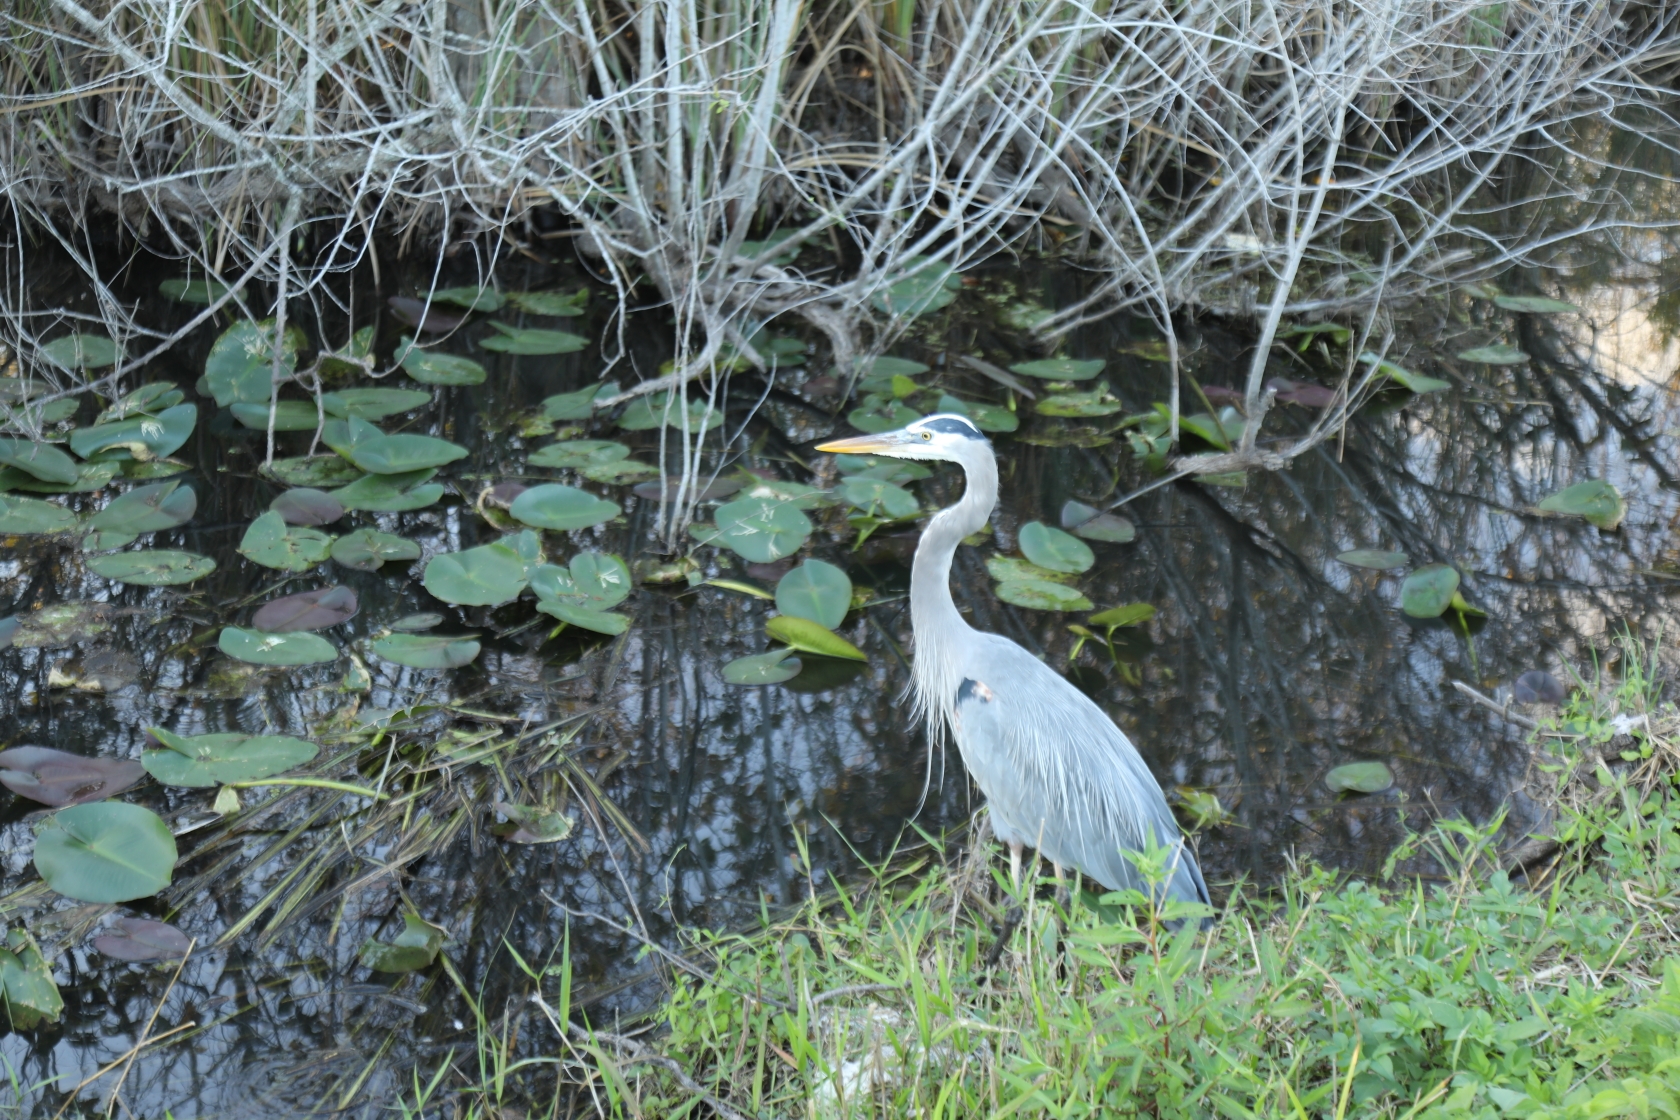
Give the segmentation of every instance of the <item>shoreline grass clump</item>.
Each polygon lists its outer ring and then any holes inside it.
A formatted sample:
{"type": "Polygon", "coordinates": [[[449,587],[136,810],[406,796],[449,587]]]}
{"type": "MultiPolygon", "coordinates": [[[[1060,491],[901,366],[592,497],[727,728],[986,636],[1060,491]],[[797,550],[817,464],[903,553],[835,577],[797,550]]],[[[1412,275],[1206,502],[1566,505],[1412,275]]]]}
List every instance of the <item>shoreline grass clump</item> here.
{"type": "MultiPolygon", "coordinates": [[[[749,936],[697,931],[666,1003],[635,1037],[568,1022],[575,1058],[597,1115],[775,1116],[1528,1117],[1676,1116],[1680,1107],[1680,800],[1674,764],[1680,714],[1637,665],[1612,689],[1580,693],[1536,734],[1536,764],[1553,786],[1559,847],[1521,870],[1504,866],[1515,840],[1501,826],[1440,819],[1395,851],[1380,881],[1347,880],[1320,865],[1294,864],[1273,892],[1238,886],[1211,928],[1158,919],[1136,897],[1075,895],[1066,909],[1044,890],[1015,899],[985,844],[949,863],[933,856],[897,863],[858,887],[815,885],[806,904],[749,936]]],[[[569,1010],[567,989],[545,1006],[557,1028],[569,1010]]]]}

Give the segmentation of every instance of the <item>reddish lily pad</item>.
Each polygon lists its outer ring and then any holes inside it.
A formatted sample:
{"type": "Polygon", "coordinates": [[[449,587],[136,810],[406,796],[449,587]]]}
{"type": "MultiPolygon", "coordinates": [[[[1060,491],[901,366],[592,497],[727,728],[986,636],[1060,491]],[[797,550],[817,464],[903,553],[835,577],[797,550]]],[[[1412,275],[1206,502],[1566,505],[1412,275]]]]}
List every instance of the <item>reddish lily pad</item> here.
{"type": "Polygon", "coordinates": [[[128,962],[141,962],[178,959],[186,955],[192,944],[192,939],[178,928],[170,924],[149,919],[124,917],[117,920],[112,931],[93,938],[93,947],[103,955],[128,962]]]}
{"type": "Polygon", "coordinates": [[[252,618],[252,629],[268,633],[281,633],[319,630],[347,621],[359,611],[359,603],[355,591],[343,585],[290,595],[264,604],[252,618]]]}
{"type": "Polygon", "coordinates": [[[0,752],[0,782],[17,795],[54,807],[59,807],[110,798],[135,785],[146,775],[138,761],[105,757],[89,757],[38,746],[21,746],[0,752]]]}

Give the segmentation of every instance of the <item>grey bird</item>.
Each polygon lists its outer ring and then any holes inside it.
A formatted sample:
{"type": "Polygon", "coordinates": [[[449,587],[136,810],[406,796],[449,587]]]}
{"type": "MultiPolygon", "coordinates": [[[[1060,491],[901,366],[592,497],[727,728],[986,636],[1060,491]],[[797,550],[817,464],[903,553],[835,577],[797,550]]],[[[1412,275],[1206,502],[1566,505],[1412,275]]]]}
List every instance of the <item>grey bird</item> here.
{"type": "Polygon", "coordinates": [[[1152,845],[1172,850],[1172,868],[1163,892],[1173,900],[1209,902],[1204,878],[1156,781],[1127,737],[1092,700],[1012,640],[972,628],[955,608],[948,584],[957,544],[986,524],[998,498],[997,460],[990,442],[968,418],[951,413],[922,418],[900,430],[819,444],[817,451],[957,462],[967,475],[964,497],[932,518],[921,537],[913,562],[910,597],[914,642],[913,691],[916,714],[927,723],[930,742],[941,742],[948,728],[970,773],[986,797],[995,835],[1010,847],[1013,879],[1018,884],[1022,846],[1033,846],[1058,869],[1072,868],[1112,890],[1149,889],[1123,851],[1141,852],[1152,845]]]}

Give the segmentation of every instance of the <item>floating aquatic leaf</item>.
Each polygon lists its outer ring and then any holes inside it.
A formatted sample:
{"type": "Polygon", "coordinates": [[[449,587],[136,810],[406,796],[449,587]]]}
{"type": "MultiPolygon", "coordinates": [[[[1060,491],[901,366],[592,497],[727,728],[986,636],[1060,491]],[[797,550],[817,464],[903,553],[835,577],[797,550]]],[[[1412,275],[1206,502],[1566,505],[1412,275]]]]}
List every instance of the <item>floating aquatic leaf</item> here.
{"type": "Polygon", "coordinates": [[[511,819],[507,822],[491,827],[494,834],[510,842],[524,844],[552,843],[567,839],[573,830],[575,822],[558,809],[523,805],[498,801],[493,802],[493,808],[511,819]]]}
{"type": "Polygon", "coordinates": [[[544,399],[541,415],[545,420],[576,420],[587,419],[593,414],[595,401],[609,398],[619,393],[619,384],[615,381],[609,381],[573,392],[551,396],[544,399]]]}
{"type": "Polygon", "coordinates": [[[1089,600],[1075,589],[1060,583],[1037,579],[1018,579],[999,583],[995,590],[999,600],[1028,609],[1056,611],[1077,611],[1090,610],[1092,606],[1089,600]]]}
{"type": "Polygon", "coordinates": [[[890,482],[860,474],[845,477],[837,491],[845,501],[862,511],[885,514],[889,519],[904,519],[916,516],[920,511],[920,503],[913,494],[890,482]]]}
{"type": "Polygon", "coordinates": [[[1050,425],[1015,436],[1018,442],[1039,446],[1093,448],[1105,446],[1114,442],[1113,433],[1088,425],[1050,425]]]}
{"type": "Polygon", "coordinates": [[[114,801],[75,805],[59,811],[38,826],[33,861],[48,886],[59,894],[85,902],[114,904],[154,895],[169,885],[178,853],[173,836],[161,818],[141,806],[114,801]]]}
{"type": "Polygon", "coordinates": [[[310,528],[288,525],[280,513],[271,510],[259,516],[248,528],[242,539],[238,550],[249,559],[264,566],[289,571],[303,571],[327,559],[333,540],[331,536],[310,528]]]}
{"type": "Polygon", "coordinates": [[[131,760],[97,756],[89,757],[38,746],[19,746],[0,752],[0,783],[17,795],[54,807],[58,807],[110,798],[136,785],[145,774],[140,764],[131,760]]]}
{"type": "MultiPolygon", "coordinates": [[[[1331,406],[1337,398],[1337,391],[1316,383],[1273,377],[1266,380],[1265,387],[1274,390],[1276,402],[1300,404],[1305,407],[1322,409],[1331,406]]],[[[1408,374],[1413,381],[1433,380],[1408,374]]]]}
{"type": "Polygon", "coordinates": [[[534,527],[553,530],[569,530],[585,528],[604,523],[623,512],[619,505],[576,488],[556,483],[550,483],[531,487],[522,492],[509,506],[509,513],[519,521],[534,527]]]}
{"type": "Polygon", "coordinates": [[[1105,359],[1086,359],[1054,358],[1010,364],[1010,370],[1023,375],[1051,380],[1068,381],[1079,381],[1093,379],[1107,366],[1105,359]]]}
{"type": "Polygon", "coordinates": [[[139,415],[115,422],[77,429],[69,433],[68,439],[72,450],[84,459],[103,453],[108,457],[130,457],[143,460],[166,458],[185,444],[196,425],[197,407],[192,404],[182,404],[166,409],[155,416],[139,415]]]}
{"type": "Polygon", "coordinates": [[[42,535],[69,531],[77,526],[78,520],[75,513],[61,506],[42,500],[0,493],[0,535],[42,535]]]}
{"type": "Polygon", "coordinates": [[[12,467],[0,468],[0,491],[26,491],[40,493],[94,492],[103,489],[117,475],[122,464],[115,461],[105,462],[87,462],[75,464],[76,481],[68,484],[50,483],[12,467]]]}
{"type": "MultiPolygon", "coordinates": [[[[1413,393],[1422,394],[1441,391],[1451,388],[1450,382],[1409,371],[1387,360],[1379,360],[1378,355],[1370,352],[1365,352],[1360,355],[1360,361],[1369,364],[1375,364],[1379,373],[1382,373],[1413,393]]],[[[1469,357],[1467,353],[1459,355],[1461,359],[1469,357]]]]}
{"type": "Polygon", "coordinates": [[[1527,362],[1531,357],[1521,350],[1504,343],[1498,343],[1461,352],[1457,356],[1459,360],[1497,365],[1513,365],[1527,362]]]}
{"type": "Polygon", "coordinates": [[[267,633],[282,633],[317,630],[342,623],[355,616],[359,609],[358,597],[352,589],[343,585],[289,595],[266,603],[256,611],[251,620],[252,629],[267,633]]]}
{"type": "Polygon", "coordinates": [[[508,292],[505,297],[507,303],[530,314],[560,317],[574,317],[583,315],[589,293],[587,288],[580,288],[574,292],[568,293],[557,291],[533,292],[508,292]]]}
{"type": "Polygon", "coordinates": [[[186,524],[196,512],[197,496],[195,491],[176,480],[139,487],[119,496],[88,520],[88,527],[94,530],[126,537],[121,543],[125,544],[141,533],[160,531],[186,524]]]}
{"type": "Polygon", "coordinates": [[[459,605],[485,606],[496,605],[515,600],[527,585],[526,562],[515,548],[502,541],[456,552],[440,554],[429,559],[424,571],[423,582],[428,592],[443,601],[459,605]]]}
{"type": "Polygon", "coordinates": [[[430,305],[424,300],[401,296],[391,296],[385,301],[399,320],[413,327],[421,333],[434,334],[449,332],[459,328],[466,320],[466,315],[446,311],[434,304],[430,305]]]}
{"type": "Polygon", "coordinates": [[[772,562],[795,552],[809,536],[813,527],[808,517],[791,501],[760,498],[744,498],[720,506],[715,514],[719,542],[749,561],[760,563],[772,562]]]}
{"type": "Polygon", "coordinates": [[[743,478],[747,483],[743,499],[763,499],[789,503],[802,510],[816,509],[829,502],[830,493],[808,484],[782,479],[770,479],[744,472],[743,478]]]}
{"type": "Polygon", "coordinates": [[[721,674],[725,682],[734,685],[749,686],[775,684],[789,680],[798,674],[803,667],[800,659],[791,655],[787,649],[776,649],[767,653],[741,657],[728,662],[723,668],[721,674]]]}
{"type": "Polygon", "coordinates": [[[809,619],[791,615],[778,615],[768,620],[765,625],[766,631],[774,638],[799,651],[825,656],[862,661],[867,660],[867,655],[853,644],[820,624],[809,619]]]}
{"type": "Polygon", "coordinates": [[[425,669],[442,669],[459,667],[468,664],[476,658],[480,651],[480,643],[469,636],[458,636],[404,633],[397,633],[374,640],[369,645],[370,651],[381,659],[414,668],[425,669]]]}
{"type": "Polygon", "coordinates": [[[333,542],[330,555],[335,562],[355,570],[376,571],[386,562],[418,560],[422,550],[417,543],[401,537],[365,527],[345,535],[333,542]]]}
{"type": "Polygon", "coordinates": [[[294,400],[280,400],[275,402],[272,409],[267,401],[260,403],[234,403],[229,408],[234,417],[243,427],[265,432],[269,427],[272,414],[274,431],[313,431],[323,422],[323,412],[318,410],[314,403],[294,400]]]}
{"type": "Polygon", "coordinates": [[[920,256],[912,256],[903,262],[904,277],[879,290],[872,296],[871,303],[879,311],[886,314],[911,318],[944,307],[953,302],[962,285],[960,276],[949,263],[920,256]]]}
{"type": "Polygon", "coordinates": [[[393,358],[412,379],[420,383],[453,386],[478,385],[486,380],[486,372],[480,364],[463,356],[424,350],[414,345],[412,338],[404,335],[393,358]]]}
{"type": "Polygon", "coordinates": [[[628,630],[631,621],[627,616],[612,612],[596,610],[553,599],[539,598],[537,606],[539,610],[567,623],[596,632],[615,636],[628,630]]]}
{"type": "Polygon", "coordinates": [[[1060,417],[1089,417],[1109,415],[1119,411],[1123,405],[1109,390],[1105,380],[1089,392],[1054,394],[1036,402],[1034,408],[1039,414],[1060,417]]]}
{"type": "Polygon", "coordinates": [[[428,630],[442,624],[444,620],[444,615],[434,612],[419,612],[406,615],[390,623],[389,628],[394,631],[411,632],[416,632],[428,630]]]}
{"type": "Polygon", "coordinates": [[[361,964],[376,971],[390,973],[413,972],[431,965],[437,956],[442,944],[442,931],[412,914],[404,914],[405,930],[389,943],[370,939],[365,942],[359,951],[358,957],[361,964]]]}
{"type": "Polygon", "coordinates": [[[321,490],[309,488],[294,488],[281,493],[270,505],[270,510],[279,514],[288,525],[317,526],[336,522],[344,516],[345,508],[336,497],[321,490]]]}
{"type": "Polygon", "coordinates": [[[848,413],[848,422],[855,428],[869,434],[899,429],[920,418],[922,414],[911,408],[898,399],[877,397],[866,400],[865,405],[848,413]]]}
{"type": "Polygon", "coordinates": [[[432,301],[452,304],[464,308],[469,311],[490,312],[500,310],[504,302],[501,294],[492,288],[486,287],[462,286],[435,290],[431,295],[432,301]]]}
{"type": "Polygon", "coordinates": [[[1344,764],[1333,768],[1325,776],[1325,784],[1334,792],[1377,793],[1390,787],[1394,781],[1392,773],[1385,763],[1377,761],[1344,764]]]}
{"type": "Polygon", "coordinates": [[[1527,296],[1499,295],[1493,298],[1494,304],[1502,309],[1519,312],[1548,314],[1555,313],[1579,312],[1580,308],[1572,303],[1547,297],[1527,296]]]}
{"type": "Polygon", "coordinates": [[[401,512],[425,508],[437,502],[444,493],[444,485],[428,481],[437,473],[435,467],[392,475],[368,474],[330,493],[347,510],[362,510],[382,512],[401,512]]]}
{"type": "Polygon", "coordinates": [[[102,955],[129,962],[142,962],[178,959],[185,956],[191,947],[192,939],[174,925],[154,920],[122,916],[115,921],[112,931],[93,938],[92,947],[102,955]]]}
{"type": "Polygon", "coordinates": [[[426,391],[379,387],[343,389],[322,394],[321,401],[323,410],[333,416],[346,419],[355,417],[370,421],[415,410],[430,403],[433,395],[426,391]]]}
{"type": "Polygon", "coordinates": [[[128,459],[119,461],[114,460],[124,478],[134,481],[141,481],[171,477],[193,470],[192,466],[177,459],[159,459],[145,460],[128,459]]]}
{"type": "Polygon", "coordinates": [[[538,329],[518,329],[493,321],[489,324],[500,333],[483,338],[479,343],[486,350],[522,355],[549,355],[575,352],[584,349],[588,343],[584,337],[562,331],[538,329]]]}
{"type": "Polygon", "coordinates": [[[159,291],[164,297],[177,302],[199,305],[207,305],[221,298],[229,291],[228,286],[217,280],[205,279],[196,280],[180,279],[171,279],[159,283],[159,291]]]}
{"type": "MultiPolygon", "coordinates": [[[[1518,676],[1513,684],[1513,700],[1517,703],[1539,703],[1561,705],[1567,698],[1567,690],[1555,677],[1543,670],[1529,670],[1518,676]]],[[[5,755],[0,755],[2,761],[5,755]]]]}
{"type": "Polygon", "coordinates": [[[56,1021],[62,1012],[64,1002],[52,977],[52,971],[32,937],[25,929],[7,931],[5,945],[0,951],[0,1002],[4,1003],[9,1025],[14,1031],[30,1030],[44,1021],[56,1021]]]}
{"type": "MultiPolygon", "coordinates": [[[[672,394],[661,392],[638,398],[629,404],[617,422],[619,428],[629,431],[653,430],[663,426],[681,429],[685,426],[685,410],[680,400],[672,394]]],[[[688,400],[686,407],[686,427],[691,434],[699,435],[724,423],[721,409],[710,407],[702,397],[688,400]]]]}
{"type": "Polygon", "coordinates": [[[597,611],[607,610],[619,604],[629,595],[633,585],[629,570],[622,560],[615,555],[596,552],[583,552],[573,557],[567,567],[543,563],[530,573],[530,586],[540,599],[549,599],[597,611]]]}
{"type": "Polygon", "coordinates": [[[259,472],[289,486],[310,487],[342,486],[363,477],[363,471],[336,453],[275,460],[259,472]]]}
{"type": "MultiPolygon", "coordinates": [[[[467,449],[449,441],[421,434],[401,433],[393,435],[379,434],[357,439],[340,452],[363,470],[379,475],[394,475],[435,468],[465,457],[468,453],[467,449]]],[[[366,423],[353,418],[351,425],[366,423]]]]}
{"type": "Polygon", "coordinates": [[[792,569],[778,581],[775,594],[776,607],[782,614],[809,619],[830,630],[839,627],[850,608],[852,599],[852,584],[845,572],[838,567],[820,560],[811,559],[792,569]]]}
{"type": "Polygon", "coordinates": [[[1459,587],[1460,575],[1456,569],[1447,564],[1435,563],[1418,568],[1407,576],[1401,587],[1401,603],[1403,611],[1410,616],[1421,618],[1437,618],[1446,611],[1459,587]]]}
{"type": "Polygon", "coordinates": [[[843,476],[860,475],[882,479],[898,484],[931,477],[933,471],[921,463],[881,456],[839,454],[834,457],[837,468],[843,476]]]}
{"type": "Polygon", "coordinates": [[[66,485],[75,484],[80,476],[77,465],[69,455],[54,445],[42,442],[0,437],[0,465],[7,465],[22,471],[42,481],[66,485]]]}
{"type": "Polygon", "coordinates": [[[339,651],[329,641],[315,634],[304,632],[272,634],[225,625],[219,635],[218,648],[229,657],[252,664],[271,666],[297,666],[335,661],[339,651]]]}
{"type": "Polygon", "coordinates": [[[1116,628],[1139,625],[1154,618],[1157,612],[1153,605],[1146,603],[1132,603],[1118,606],[1091,615],[1088,620],[1090,625],[1105,627],[1112,629],[1116,628]]]}
{"type": "Polygon", "coordinates": [[[193,582],[213,572],[216,567],[214,560],[204,556],[183,551],[155,549],[99,555],[88,558],[86,566],[97,575],[120,582],[151,586],[171,586],[193,582]]]}
{"type": "Polygon", "coordinates": [[[1404,566],[1411,560],[1406,552],[1368,549],[1358,549],[1338,553],[1335,559],[1347,565],[1374,570],[1390,570],[1404,566]]]}
{"type": "Polygon", "coordinates": [[[1044,568],[1018,557],[998,555],[986,557],[985,566],[989,576],[1000,583],[1027,580],[1035,580],[1068,584],[1075,582],[1075,575],[1044,568]]]}
{"type": "Polygon", "coordinates": [[[529,465],[553,468],[580,468],[619,461],[628,457],[631,452],[629,447],[616,441],[579,439],[557,442],[544,447],[531,454],[527,461],[529,465]]]}
{"type": "Polygon", "coordinates": [[[1093,507],[1077,501],[1070,500],[1063,505],[1060,516],[1062,527],[1085,539],[1116,543],[1127,543],[1135,539],[1136,529],[1130,521],[1117,515],[1100,511],[1093,507]]]}
{"type": "Polygon", "coordinates": [[[73,333],[48,342],[40,348],[42,355],[55,364],[70,370],[103,368],[116,364],[120,356],[117,346],[108,336],[73,333]]]}
{"type": "Polygon", "coordinates": [[[1570,486],[1542,500],[1537,508],[1544,512],[1580,517],[1599,528],[1608,531],[1614,531],[1625,517],[1627,506],[1624,498],[1612,483],[1602,480],[1591,480],[1570,486]]]}
{"type": "Polygon", "coordinates": [[[120,421],[139,414],[154,415],[182,403],[186,396],[173,382],[150,382],[140,386],[101,411],[96,418],[95,425],[120,421]]]}
{"type": "Polygon", "coordinates": [[[200,788],[273,776],[313,760],[319,754],[319,747],[311,742],[291,737],[272,735],[254,736],[232,733],[180,736],[158,727],[150,727],[147,732],[166,749],[142,751],[142,762],[147,772],[163,784],[183,787],[200,788]]]}
{"type": "Polygon", "coordinates": [[[1070,534],[1033,520],[1022,527],[1019,536],[1020,549],[1033,564],[1054,571],[1068,573],[1085,572],[1095,563],[1095,556],[1090,547],[1070,534]]]}
{"type": "Polygon", "coordinates": [[[966,416],[973,421],[982,431],[994,433],[1008,433],[1019,429],[1019,419],[1016,413],[1003,406],[964,400],[945,394],[940,398],[935,411],[955,413],[966,416]]]}
{"type": "Polygon", "coordinates": [[[605,485],[625,485],[657,479],[661,473],[658,468],[646,463],[632,460],[622,460],[617,462],[598,464],[583,468],[580,473],[587,479],[605,485]]]}
{"type": "Polygon", "coordinates": [[[306,342],[301,332],[293,328],[287,330],[281,346],[277,371],[275,360],[275,322],[271,319],[258,322],[243,320],[228,328],[213,344],[205,366],[204,383],[220,408],[237,403],[267,404],[271,400],[276,371],[280,381],[290,380],[295,372],[299,353],[306,342]]]}

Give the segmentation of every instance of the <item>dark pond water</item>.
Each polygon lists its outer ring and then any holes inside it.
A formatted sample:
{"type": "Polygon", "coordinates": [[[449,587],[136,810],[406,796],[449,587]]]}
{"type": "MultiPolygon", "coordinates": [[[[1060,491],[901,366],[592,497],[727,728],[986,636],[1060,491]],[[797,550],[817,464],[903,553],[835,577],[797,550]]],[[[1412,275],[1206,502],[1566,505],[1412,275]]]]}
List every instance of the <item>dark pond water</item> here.
{"type": "MultiPolygon", "coordinates": [[[[37,805],[3,794],[5,913],[56,952],[63,1021],[0,1039],[13,1086],[0,1089],[4,1115],[50,1115],[68,1090],[126,1052],[145,1031],[195,1024],[138,1057],[121,1092],[136,1116],[378,1115],[407,1084],[408,1070],[454,1060],[476,1076],[471,1013],[442,968],[386,977],[357,963],[363,941],[396,933],[407,904],[447,931],[446,957],[491,1020],[517,1024],[519,1054],[554,1051],[508,948],[536,967],[557,962],[569,923],[576,1000],[598,1017],[634,1011],[658,995],[657,972],[615,922],[674,947],[680,926],[735,927],[917,837],[961,825],[976,803],[956,757],[931,760],[901,701],[909,634],[904,600],[914,526],[887,527],[856,551],[841,509],[819,512],[806,553],[842,566],[872,597],[840,630],[870,655],[865,666],[817,665],[785,685],[743,689],[722,682],[724,663],[766,649],[767,602],[713,584],[641,584],[622,608],[634,621],[622,639],[554,628],[528,599],[496,609],[455,607],[430,597],[417,578],[428,558],[499,538],[473,504],[490,482],[573,477],[525,463],[552,435],[519,434],[544,397],[592,384],[602,372],[599,346],[563,356],[516,357],[484,351],[482,317],[449,345],[490,370],[484,386],[441,388],[410,425],[468,446],[441,503],[413,513],[352,515],[334,530],[369,524],[420,542],[422,560],[367,573],[329,566],[289,578],[236,552],[247,525],[284,488],[258,475],[264,441],[206,401],[181,459],[200,502],[193,521],[152,541],[215,558],[214,574],[182,589],[123,586],[91,574],[73,539],[9,538],[0,557],[0,616],[80,601],[112,605],[102,629],[56,647],[0,650],[0,723],[6,742],[138,758],[146,728],[291,733],[323,743],[321,772],[414,794],[398,809],[319,789],[244,790],[246,814],[216,822],[209,792],[144,784],[127,794],[182,831],[175,884],[156,900],[114,908],[73,905],[36,883],[30,858],[37,805]],[[270,671],[219,654],[216,628],[244,622],[263,599],[336,582],[358,592],[361,613],[327,635],[346,650],[412,612],[443,613],[442,631],[481,634],[480,658],[455,671],[414,670],[370,658],[367,691],[346,691],[346,662],[270,671]],[[185,967],[119,963],[90,948],[91,933],[120,913],[169,918],[201,943],[185,967]],[[578,826],[560,843],[512,846],[492,834],[495,799],[560,802],[578,826]]],[[[1636,260],[1658,261],[1669,247],[1653,234],[1624,266],[1585,252],[1554,273],[1510,276],[1510,286],[1562,282],[1582,315],[1513,315],[1462,294],[1410,313],[1397,352],[1408,367],[1450,380],[1446,393],[1387,396],[1287,472],[1228,487],[1179,482],[1127,506],[1137,540],[1096,546],[1097,563],[1077,584],[1095,607],[1149,602],[1159,613],[1108,653],[1089,643],[1070,665],[1079,614],[1023,610],[998,601],[983,564],[1034,518],[1053,524],[1070,498],[1101,505],[1149,479],[1123,437],[1094,447],[1037,445],[1074,423],[1112,423],[1163,398],[1166,375],[1140,325],[1117,319],[1069,339],[1067,354],[1108,359],[1104,376],[1127,408],[1102,422],[1024,417],[1020,433],[996,437],[1005,479],[992,538],[958,554],[956,596],[977,625],[1006,634],[1070,673],[1130,734],[1163,784],[1213,792],[1233,815],[1198,838],[1210,883],[1273,879],[1291,853],[1357,871],[1376,868],[1405,830],[1441,813],[1488,819],[1522,783],[1528,759],[1514,728],[1464,703],[1451,680],[1494,691],[1527,669],[1588,670],[1622,628],[1654,638],[1675,612],[1679,357],[1665,290],[1636,260]],[[1346,567],[1332,557],[1349,548],[1390,548],[1465,571],[1464,594],[1490,616],[1473,638],[1398,610],[1398,577],[1346,567]],[[1628,497],[1629,515],[1616,533],[1530,511],[1543,496],[1587,477],[1609,479],[1628,497]],[[1331,766],[1371,758],[1389,763],[1396,785],[1370,798],[1336,798],[1322,781],[1331,766]],[[1534,357],[1513,367],[1454,362],[1453,353],[1503,339],[1534,357]]],[[[968,353],[1002,363],[1041,356],[1000,324],[999,309],[1024,297],[1052,306],[1079,294],[1080,273],[1053,261],[970,275],[968,291],[892,351],[930,365],[921,385],[1001,404],[999,385],[953,362],[968,353]]],[[[815,347],[807,365],[732,382],[730,464],[832,487],[834,465],[808,449],[823,435],[851,432],[839,400],[803,388],[828,367],[815,347]]],[[[656,504],[622,486],[582,485],[624,505],[621,520],[547,538],[551,556],[592,548],[657,565],[656,504]]],[[[1187,367],[1206,385],[1236,385],[1245,339],[1211,320],[1186,325],[1187,367]]],[[[382,288],[365,275],[347,299],[387,355],[401,332],[382,299],[414,290],[387,261],[382,288]]],[[[631,358],[614,377],[652,376],[666,355],[668,321],[653,311],[630,319],[631,358]]],[[[137,377],[193,385],[222,321],[137,377]]],[[[165,330],[192,312],[156,295],[159,269],[125,278],[143,321],[165,330]]],[[[91,307],[65,272],[42,254],[30,286],[42,306],[91,307]]],[[[711,547],[692,547],[702,576],[773,586],[774,575],[711,547]]],[[[580,274],[525,262],[497,273],[504,291],[577,287],[580,274]]],[[[601,420],[586,434],[625,440],[648,462],[659,456],[659,432],[620,432],[601,420]]],[[[928,508],[954,498],[960,481],[941,472],[912,486],[928,508]]],[[[1325,380],[1321,360],[1278,352],[1279,376],[1325,380]]],[[[102,1112],[112,1077],[86,1087],[66,1114],[102,1112]]],[[[345,319],[303,320],[314,342],[348,335],[345,319]]],[[[559,324],[594,337],[608,322],[598,297],[589,317],[559,324]]],[[[1287,405],[1278,430],[1305,429],[1310,412],[1287,405]]],[[[308,436],[281,435],[281,453],[297,455],[308,436]]],[[[111,491],[64,500],[87,511],[111,491]]]]}

